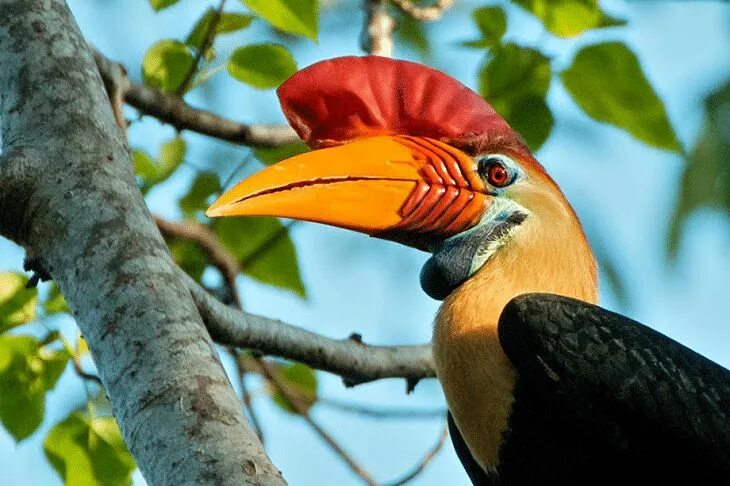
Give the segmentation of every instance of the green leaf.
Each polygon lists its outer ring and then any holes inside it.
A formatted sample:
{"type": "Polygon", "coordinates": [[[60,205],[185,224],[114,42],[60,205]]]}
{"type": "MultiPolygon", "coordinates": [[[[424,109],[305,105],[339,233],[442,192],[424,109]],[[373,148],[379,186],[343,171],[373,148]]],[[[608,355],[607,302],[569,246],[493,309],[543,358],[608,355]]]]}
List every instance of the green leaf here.
{"type": "Polygon", "coordinates": [[[52,351],[42,347],[36,338],[26,336],[2,335],[0,339],[0,421],[8,432],[19,442],[32,434],[42,422],[45,410],[45,393],[53,388],[65,368],[69,355],[64,351],[52,351]]]}
{"type": "Polygon", "coordinates": [[[48,297],[43,304],[44,313],[47,315],[52,315],[60,313],[66,313],[70,314],[71,312],[64,297],[61,292],[59,287],[54,283],[52,282],[48,297]]]}
{"type": "Polygon", "coordinates": [[[220,183],[216,174],[209,172],[203,172],[198,175],[192,184],[187,194],[180,199],[179,204],[180,209],[186,217],[194,217],[198,211],[205,211],[211,202],[210,197],[221,192],[220,183]]]}
{"type": "MultiPolygon", "coordinates": [[[[295,394],[299,398],[298,402],[304,406],[307,412],[316,402],[318,384],[315,372],[309,367],[300,363],[289,363],[285,364],[277,365],[276,369],[283,385],[291,394],[295,394]]],[[[272,398],[276,404],[289,413],[296,413],[295,409],[287,399],[277,391],[272,392],[272,398]]]]}
{"type": "Polygon", "coordinates": [[[609,123],[626,131],[639,140],[656,147],[681,153],[682,148],[670,123],[663,105],[647,80],[634,53],[619,41],[588,46],[579,51],[570,67],[561,74],[563,83],[570,94],[583,111],[596,120],[609,123]]]}
{"type": "Polygon", "coordinates": [[[500,7],[489,6],[475,9],[472,13],[472,17],[481,35],[480,39],[464,42],[463,45],[467,47],[482,48],[488,48],[498,44],[506,32],[507,27],[506,16],[503,9],[500,7]]]}
{"type": "Polygon", "coordinates": [[[195,280],[199,282],[208,263],[208,258],[201,250],[199,246],[187,240],[174,238],[166,240],[174,261],[182,269],[195,280]]]}
{"type": "Polygon", "coordinates": [[[34,320],[36,316],[36,311],[37,291],[34,289],[27,289],[25,286],[29,279],[22,274],[10,272],[2,272],[0,275],[0,334],[15,327],[25,324],[34,320]]]}
{"type": "Polygon", "coordinates": [[[547,105],[544,98],[536,96],[527,96],[511,100],[511,106],[505,112],[505,118],[513,129],[521,134],[528,146],[535,152],[542,146],[549,136],[554,125],[554,119],[551,110],[547,105]]]}
{"type": "Polygon", "coordinates": [[[178,136],[163,144],[160,151],[159,158],[159,169],[155,179],[155,183],[159,183],[170,177],[183,161],[186,153],[187,145],[183,138],[178,136]]]}
{"type": "Polygon", "coordinates": [[[53,427],[44,441],[44,451],[47,458],[67,486],[113,486],[132,485],[131,475],[136,466],[123,441],[118,426],[112,417],[99,417],[91,419],[77,410],[53,427]]]}
{"type": "Polygon", "coordinates": [[[181,42],[175,40],[165,39],[154,44],[147,50],[142,63],[142,75],[145,83],[166,93],[171,93],[177,90],[194,64],[194,58],[190,48],[181,42]]]}
{"type": "Polygon", "coordinates": [[[491,55],[479,74],[479,92],[524,138],[533,151],[537,150],[548,137],[553,125],[553,117],[545,102],[545,98],[551,81],[551,71],[549,59],[535,49],[520,47],[512,43],[493,47],[490,51],[491,55]]]}
{"type": "Polygon", "coordinates": [[[318,0],[242,0],[247,7],[279,30],[289,33],[302,35],[309,38],[314,41],[317,41],[318,31],[317,21],[318,13],[318,0]]]}
{"type": "Polygon", "coordinates": [[[155,185],[161,183],[171,176],[183,161],[186,153],[186,142],[179,136],[163,144],[160,150],[157,161],[144,151],[136,150],[132,151],[134,169],[137,176],[141,191],[144,195],[155,185]]]}
{"type": "Polygon", "coordinates": [[[253,150],[254,156],[265,165],[271,165],[287,158],[309,151],[308,146],[302,142],[296,142],[289,144],[272,148],[258,148],[253,150]]]}
{"type": "MultiPolygon", "coordinates": [[[[253,17],[249,15],[238,13],[223,12],[220,17],[216,25],[215,32],[216,35],[236,32],[246,28],[251,24],[253,17]]],[[[210,29],[210,25],[215,16],[215,9],[209,8],[198,21],[186,39],[185,43],[197,50],[201,48],[210,29]]]]}
{"type": "Polygon", "coordinates": [[[276,88],[284,81],[297,71],[296,63],[291,55],[283,46],[272,44],[258,44],[238,48],[232,54],[227,66],[228,71],[233,78],[259,89],[269,89],[276,88]]]}
{"type": "Polygon", "coordinates": [[[180,0],[149,0],[149,2],[151,6],[155,11],[159,11],[163,9],[171,6],[177,3],[180,0]]]}
{"type": "Polygon", "coordinates": [[[670,258],[676,258],[682,229],[687,219],[695,210],[705,207],[716,209],[730,216],[730,79],[725,84],[710,94],[705,101],[705,123],[689,156],[681,181],[674,213],[669,230],[668,246],[670,258]]]}
{"type": "Polygon", "coordinates": [[[287,230],[276,218],[223,218],[216,221],[215,226],[215,232],[220,240],[236,257],[241,265],[243,273],[263,283],[289,290],[304,298],[305,290],[300,275],[295,249],[287,230]]]}
{"type": "Polygon", "coordinates": [[[399,17],[396,33],[398,42],[410,47],[414,51],[424,59],[430,59],[432,52],[424,22],[418,21],[407,15],[403,15],[399,17]]]}
{"type": "Polygon", "coordinates": [[[601,10],[597,0],[514,0],[517,4],[540,19],[547,29],[555,35],[566,38],[575,36],[590,29],[624,25],[626,20],[616,19],[606,14],[601,10]]]}
{"type": "Polygon", "coordinates": [[[154,184],[154,180],[157,174],[158,170],[156,163],[149,154],[143,151],[136,149],[132,151],[132,158],[134,170],[137,177],[138,186],[143,194],[146,194],[154,184]]]}

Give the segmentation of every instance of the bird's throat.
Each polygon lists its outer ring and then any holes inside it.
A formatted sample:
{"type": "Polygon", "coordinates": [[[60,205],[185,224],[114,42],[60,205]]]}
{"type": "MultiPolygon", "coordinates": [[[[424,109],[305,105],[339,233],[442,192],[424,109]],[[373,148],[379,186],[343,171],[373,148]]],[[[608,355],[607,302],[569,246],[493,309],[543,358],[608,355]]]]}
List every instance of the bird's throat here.
{"type": "MultiPolygon", "coordinates": [[[[509,426],[509,419],[514,397],[513,391],[517,376],[515,370],[500,345],[497,326],[501,312],[509,301],[516,296],[533,292],[546,292],[575,298],[589,302],[595,302],[597,293],[596,284],[595,261],[578,225],[576,238],[569,239],[548,230],[533,219],[531,224],[522,225],[517,235],[503,246],[470,278],[448,295],[442,305],[436,318],[433,341],[436,370],[454,420],[474,458],[485,469],[495,468],[499,463],[499,453],[503,435],[509,426]]],[[[552,231],[562,230],[553,226],[552,231]]]]}

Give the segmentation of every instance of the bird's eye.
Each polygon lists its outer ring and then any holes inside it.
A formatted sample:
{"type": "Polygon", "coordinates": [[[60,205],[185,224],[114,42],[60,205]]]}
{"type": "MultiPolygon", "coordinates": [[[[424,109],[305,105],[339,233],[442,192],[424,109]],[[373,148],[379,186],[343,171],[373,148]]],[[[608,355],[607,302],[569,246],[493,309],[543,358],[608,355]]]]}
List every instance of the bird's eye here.
{"type": "Polygon", "coordinates": [[[510,185],[513,181],[514,177],[512,172],[499,157],[489,157],[479,161],[479,171],[489,184],[494,187],[501,188],[510,185]]]}

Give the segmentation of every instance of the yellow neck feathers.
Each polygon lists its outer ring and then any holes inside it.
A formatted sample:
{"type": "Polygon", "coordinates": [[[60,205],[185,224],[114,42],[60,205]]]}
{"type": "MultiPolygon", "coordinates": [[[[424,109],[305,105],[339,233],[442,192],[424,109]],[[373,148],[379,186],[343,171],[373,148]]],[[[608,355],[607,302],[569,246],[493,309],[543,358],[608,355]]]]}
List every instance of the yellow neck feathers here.
{"type": "Polygon", "coordinates": [[[565,200],[561,197],[553,199],[560,204],[548,214],[533,212],[515,233],[511,241],[502,246],[480,270],[445,299],[436,318],[434,333],[434,355],[438,376],[454,419],[474,458],[485,468],[496,468],[502,434],[506,431],[513,398],[515,371],[501,348],[497,333],[498,319],[505,305],[517,295],[534,292],[546,292],[577,298],[594,304],[597,300],[597,278],[595,261],[577,219],[565,200]]]}

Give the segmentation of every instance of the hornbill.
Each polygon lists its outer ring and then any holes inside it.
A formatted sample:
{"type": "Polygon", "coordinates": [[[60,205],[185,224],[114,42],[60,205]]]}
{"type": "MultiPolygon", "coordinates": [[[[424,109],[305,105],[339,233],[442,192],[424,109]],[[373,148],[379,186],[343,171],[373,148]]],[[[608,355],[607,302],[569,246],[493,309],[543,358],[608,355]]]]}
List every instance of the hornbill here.
{"type": "Polygon", "coordinates": [[[439,71],[411,62],[369,56],[338,58],[317,63],[295,74],[277,90],[286,117],[312,151],[284,160],[242,181],[216,201],[206,213],[210,216],[276,216],[312,221],[347,228],[432,252],[419,277],[425,293],[443,301],[434,323],[433,350],[437,374],[448,402],[450,430],[457,453],[474,484],[730,484],[730,372],[653,330],[597,306],[597,264],[576,215],[559,188],[532,155],[518,134],[476,93],[439,71]]]}

